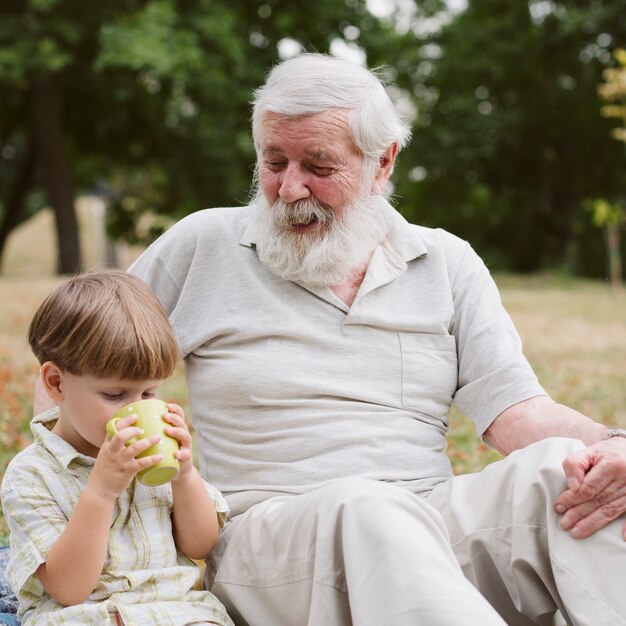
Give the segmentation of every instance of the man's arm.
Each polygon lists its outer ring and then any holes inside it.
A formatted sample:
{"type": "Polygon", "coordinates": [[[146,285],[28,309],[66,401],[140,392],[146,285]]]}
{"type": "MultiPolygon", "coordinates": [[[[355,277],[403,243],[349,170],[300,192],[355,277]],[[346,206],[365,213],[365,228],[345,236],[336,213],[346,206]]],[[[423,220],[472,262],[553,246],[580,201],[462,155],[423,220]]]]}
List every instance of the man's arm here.
{"type": "Polygon", "coordinates": [[[594,421],[575,410],[555,402],[548,395],[540,395],[513,405],[501,413],[486,430],[484,435],[491,445],[504,455],[540,440],[550,437],[566,437],[578,439],[589,446],[601,440],[609,428],[594,421]]]}
{"type": "MultiPolygon", "coordinates": [[[[568,437],[581,440],[587,447],[565,459],[563,464],[568,488],[555,502],[556,513],[563,514],[561,526],[577,538],[587,537],[626,512],[626,439],[618,437],[607,440],[602,440],[609,428],[566,406],[557,403],[547,396],[537,396],[509,407],[498,416],[485,432],[486,440],[504,455],[542,439],[550,437],[568,437]]],[[[626,523],[623,532],[626,541],[626,523]]]]}

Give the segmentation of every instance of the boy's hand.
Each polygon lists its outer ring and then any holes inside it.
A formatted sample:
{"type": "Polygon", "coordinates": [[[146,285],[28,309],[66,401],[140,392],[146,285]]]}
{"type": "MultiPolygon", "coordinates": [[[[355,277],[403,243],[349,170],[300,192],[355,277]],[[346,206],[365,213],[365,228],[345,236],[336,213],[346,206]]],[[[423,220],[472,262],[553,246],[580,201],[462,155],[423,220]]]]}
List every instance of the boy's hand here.
{"type": "Polygon", "coordinates": [[[163,430],[166,434],[178,440],[180,449],[174,454],[180,465],[180,469],[178,474],[174,481],[183,479],[194,471],[192,448],[192,438],[185,421],[183,409],[176,404],[167,403],[168,412],[164,414],[163,419],[170,425],[163,430]]]}
{"type": "Polygon", "coordinates": [[[159,454],[137,459],[136,456],[157,443],[161,438],[157,435],[139,440],[127,446],[127,441],[142,434],[140,429],[131,425],[137,420],[137,416],[133,414],[120,419],[116,424],[117,432],[113,439],[107,436],[99,452],[87,486],[91,488],[103,498],[114,500],[121,496],[128,488],[136,474],[144,468],[154,465],[162,460],[162,455],[159,454]]]}

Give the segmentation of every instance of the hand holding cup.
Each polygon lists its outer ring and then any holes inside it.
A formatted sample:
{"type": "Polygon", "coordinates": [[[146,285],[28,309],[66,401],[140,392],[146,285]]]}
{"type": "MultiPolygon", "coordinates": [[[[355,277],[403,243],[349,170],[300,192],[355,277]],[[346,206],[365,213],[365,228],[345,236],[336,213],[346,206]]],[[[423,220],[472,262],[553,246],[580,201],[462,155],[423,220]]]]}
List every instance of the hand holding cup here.
{"type": "Polygon", "coordinates": [[[164,429],[171,426],[163,420],[163,416],[168,410],[165,402],[156,398],[134,402],[117,411],[108,422],[106,428],[110,438],[117,434],[116,423],[128,415],[136,415],[137,418],[133,425],[144,432],[126,442],[127,446],[139,440],[143,440],[156,436],[160,437],[158,442],[136,455],[137,459],[159,454],[163,459],[157,463],[139,471],[136,477],[143,484],[149,486],[156,486],[171,481],[178,473],[180,466],[175,454],[179,449],[179,444],[176,439],[166,434],[164,429]]]}

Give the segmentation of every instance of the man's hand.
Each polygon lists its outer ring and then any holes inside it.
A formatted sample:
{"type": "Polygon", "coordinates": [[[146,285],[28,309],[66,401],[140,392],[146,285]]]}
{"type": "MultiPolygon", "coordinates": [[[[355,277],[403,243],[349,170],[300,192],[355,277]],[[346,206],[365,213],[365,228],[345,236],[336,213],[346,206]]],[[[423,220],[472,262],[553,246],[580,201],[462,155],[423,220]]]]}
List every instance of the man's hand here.
{"type": "MultiPolygon", "coordinates": [[[[565,459],[563,465],[567,480],[568,489],[560,495],[555,504],[555,509],[558,514],[563,514],[560,526],[576,538],[586,538],[626,512],[626,438],[615,437],[605,441],[601,441],[575,453],[565,459]]],[[[623,529],[623,536],[626,541],[626,522],[623,529]]]]}

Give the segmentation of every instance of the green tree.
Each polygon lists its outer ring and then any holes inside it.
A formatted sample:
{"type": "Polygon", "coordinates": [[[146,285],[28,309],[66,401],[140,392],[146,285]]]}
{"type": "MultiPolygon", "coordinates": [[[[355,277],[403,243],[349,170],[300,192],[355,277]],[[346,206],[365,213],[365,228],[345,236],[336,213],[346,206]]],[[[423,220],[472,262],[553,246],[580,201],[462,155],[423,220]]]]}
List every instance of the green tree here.
{"type": "MultiPolygon", "coordinates": [[[[618,202],[612,204],[603,199],[596,199],[591,204],[594,224],[604,229],[607,245],[611,283],[616,290],[622,290],[622,277],[621,232],[626,221],[626,211],[624,207],[624,195],[623,190],[618,202]]],[[[599,95],[605,103],[601,110],[603,115],[608,118],[616,118],[621,121],[621,126],[613,129],[612,134],[614,138],[626,143],[626,49],[616,49],[613,54],[618,66],[605,69],[603,73],[603,82],[598,88],[599,95]]]]}
{"type": "Polygon", "coordinates": [[[606,199],[598,198],[590,202],[588,208],[591,210],[593,223],[598,227],[603,229],[605,233],[609,272],[611,285],[614,291],[621,291],[623,285],[622,276],[621,235],[621,230],[626,222],[626,214],[622,206],[609,203],[606,199]]]}
{"type": "Polygon", "coordinates": [[[82,0],[3,0],[0,12],[0,159],[0,254],[10,230],[48,202],[53,206],[57,220],[61,272],[72,272],[81,265],[73,202],[74,192],[96,189],[107,196],[113,235],[152,240],[163,226],[160,220],[151,220],[142,232],[145,214],[162,214],[174,219],[202,207],[245,202],[253,165],[253,151],[249,134],[249,99],[270,66],[279,58],[278,49],[289,38],[293,47],[327,52],[335,39],[354,39],[377,26],[365,8],[365,0],[317,0],[305,9],[287,0],[145,0],[86,2],[82,0]]]}
{"type": "Polygon", "coordinates": [[[423,20],[415,22],[403,37],[395,63],[398,84],[413,97],[417,112],[413,143],[398,165],[397,191],[413,220],[445,227],[470,240],[493,265],[523,272],[559,265],[582,272],[603,272],[604,266],[602,251],[588,252],[595,241],[584,204],[589,197],[607,197],[624,187],[626,168],[625,152],[609,138],[610,122],[600,116],[596,86],[616,42],[626,39],[626,3],[622,0],[586,2],[575,0],[559,2],[510,2],[503,0],[470,0],[466,10],[452,18],[431,2],[435,27],[425,31],[423,20]]]}

